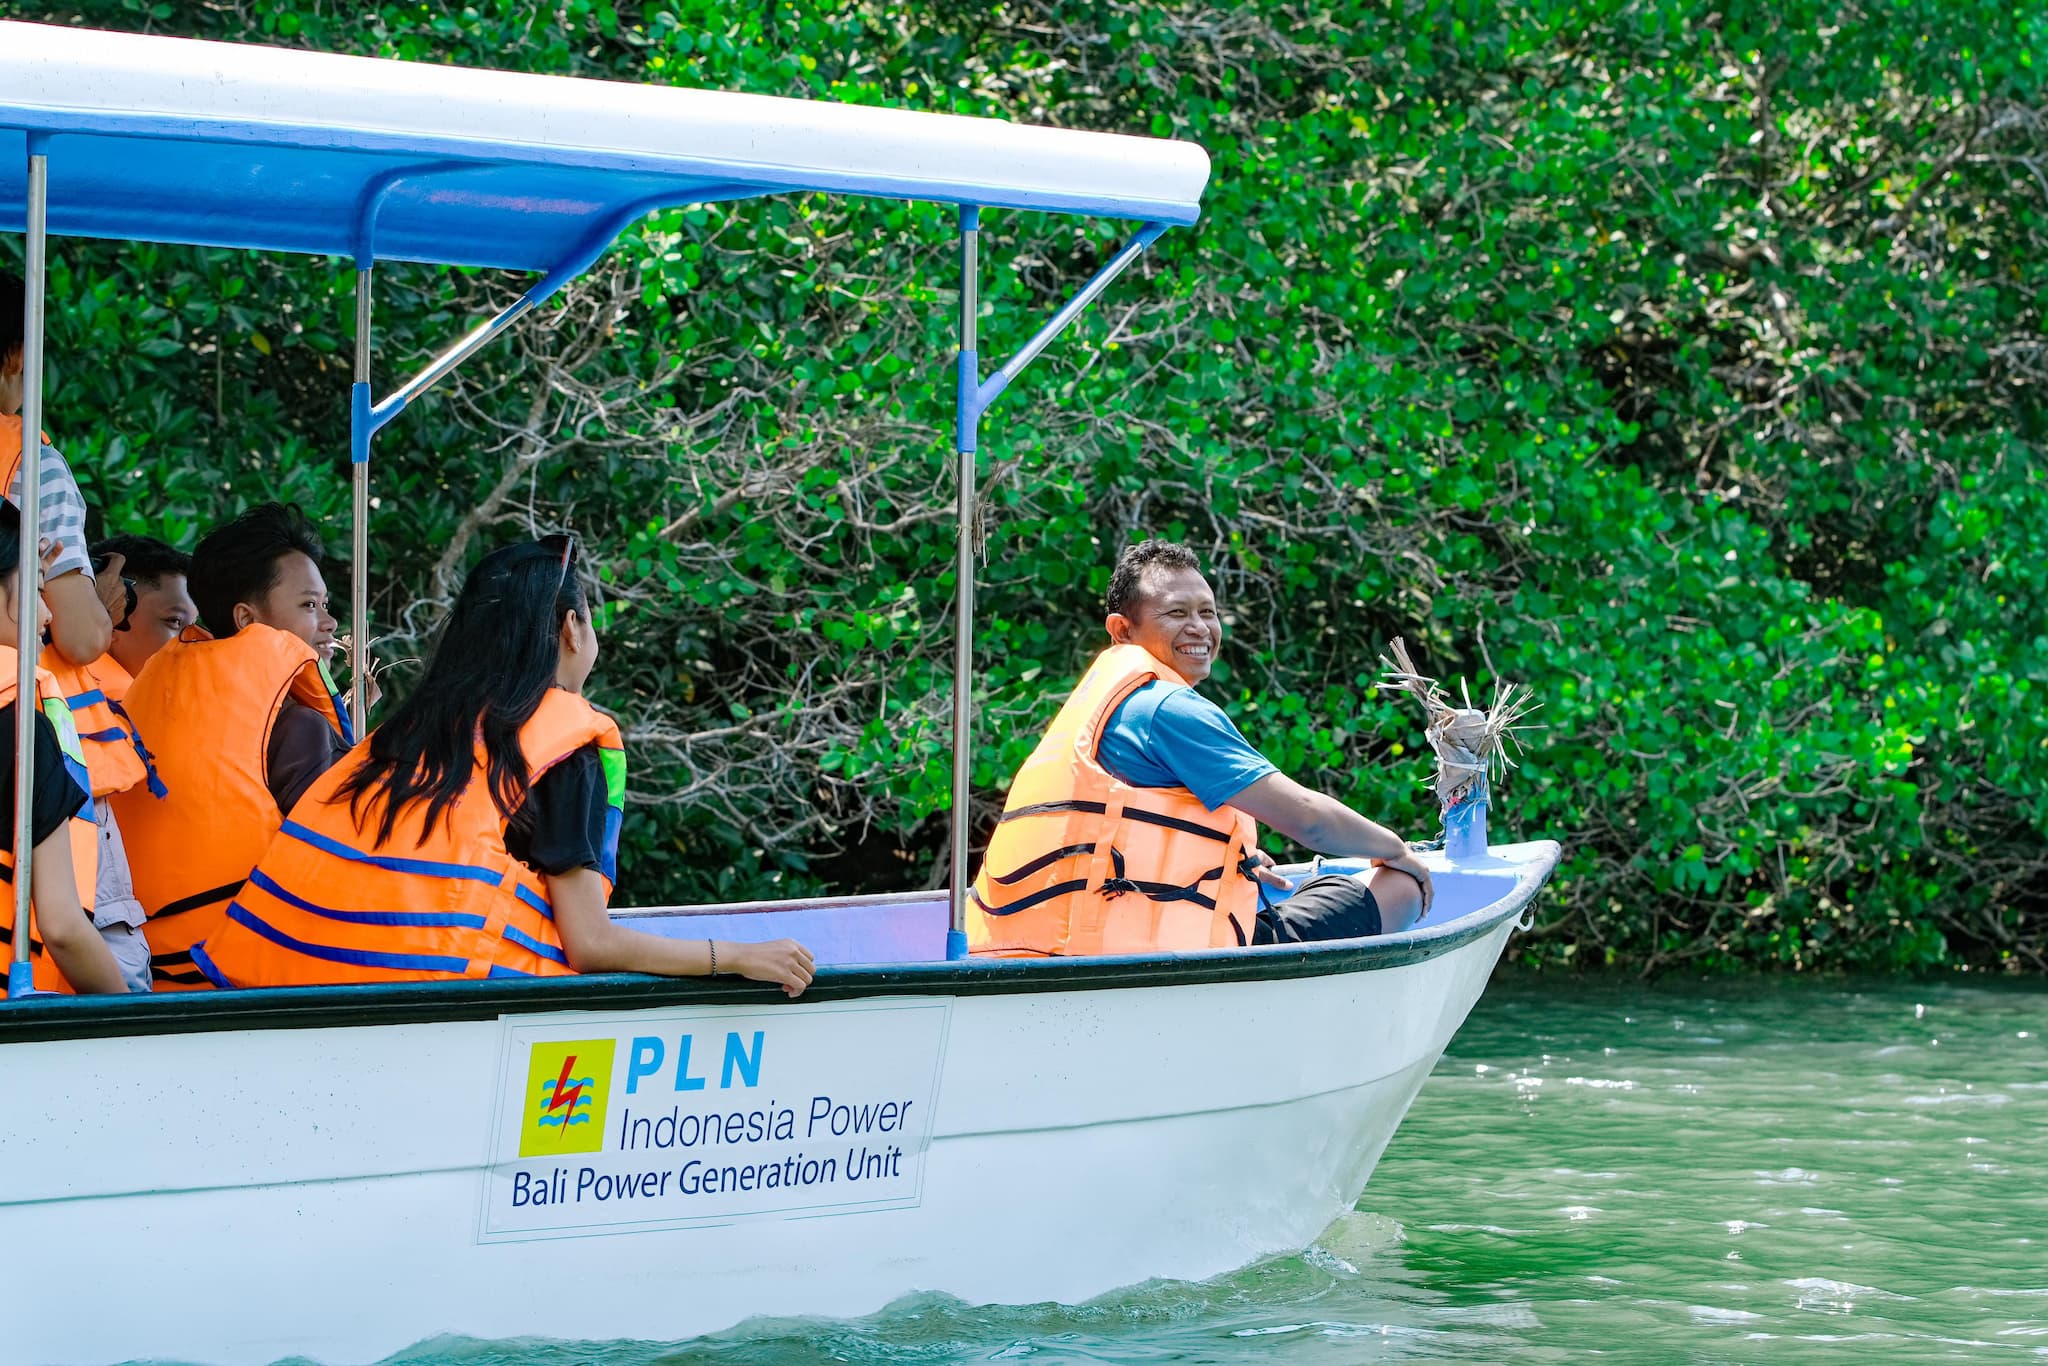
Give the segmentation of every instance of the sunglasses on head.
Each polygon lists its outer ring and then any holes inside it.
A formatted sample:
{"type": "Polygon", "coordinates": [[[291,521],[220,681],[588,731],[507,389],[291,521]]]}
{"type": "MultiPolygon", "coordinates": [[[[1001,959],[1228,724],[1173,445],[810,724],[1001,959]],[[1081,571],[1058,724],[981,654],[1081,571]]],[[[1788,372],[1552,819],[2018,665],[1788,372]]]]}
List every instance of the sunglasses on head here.
{"type": "Polygon", "coordinates": [[[558,595],[565,585],[571,566],[577,555],[577,539],[573,533],[557,533],[538,538],[536,543],[552,555],[559,555],[560,573],[556,590],[558,595]]]}

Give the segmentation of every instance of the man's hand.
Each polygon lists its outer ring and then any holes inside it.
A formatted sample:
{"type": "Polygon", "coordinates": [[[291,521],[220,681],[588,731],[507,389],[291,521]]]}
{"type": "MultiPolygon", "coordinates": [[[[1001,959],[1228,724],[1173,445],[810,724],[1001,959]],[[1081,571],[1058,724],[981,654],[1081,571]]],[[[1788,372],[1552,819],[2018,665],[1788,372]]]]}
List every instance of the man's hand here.
{"type": "Polygon", "coordinates": [[[1263,850],[1254,850],[1251,856],[1255,865],[1251,874],[1257,881],[1269,888],[1279,891],[1291,891],[1294,885],[1291,880],[1277,872],[1273,858],[1263,850]]]}
{"type": "Polygon", "coordinates": [[[1419,918],[1426,917],[1432,907],[1434,894],[1433,883],[1428,869],[1411,851],[1392,859],[1372,859],[1373,866],[1390,869],[1407,875],[1415,879],[1421,892],[1422,908],[1419,918]]]}
{"type": "Polygon", "coordinates": [[[117,552],[108,555],[106,564],[94,574],[97,595],[115,629],[119,629],[127,615],[128,589],[122,578],[122,571],[125,566],[125,556],[117,552]]]}

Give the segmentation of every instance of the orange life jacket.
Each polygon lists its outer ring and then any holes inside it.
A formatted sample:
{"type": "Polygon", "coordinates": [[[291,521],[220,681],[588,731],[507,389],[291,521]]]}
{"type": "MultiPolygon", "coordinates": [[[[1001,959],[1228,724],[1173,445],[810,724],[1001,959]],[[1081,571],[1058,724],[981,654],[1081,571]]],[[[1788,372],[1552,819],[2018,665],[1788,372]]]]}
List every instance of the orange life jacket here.
{"type": "Polygon", "coordinates": [[[1137,645],[1112,646],[1094,661],[1014,781],[966,911],[970,951],[991,954],[1085,955],[1164,952],[1238,946],[1250,942],[1256,913],[1256,886],[1244,872],[1245,860],[1257,847],[1257,827],[1250,817],[1229,807],[1211,812],[1189,790],[1132,787],[1111,775],[1096,758],[1101,731],[1116,707],[1142,685],[1155,679],[1186,687],[1186,680],[1137,645]]]}
{"type": "MultiPolygon", "coordinates": [[[[382,800],[365,801],[359,827],[347,799],[334,800],[344,781],[368,757],[367,741],[309,788],[213,934],[192,952],[195,961],[217,986],[253,987],[570,974],[542,877],[507,853],[505,819],[488,791],[485,751],[479,743],[471,784],[420,841],[422,806],[402,815],[390,844],[376,844],[382,800]]],[[[607,779],[608,812],[602,873],[609,888],[615,878],[616,842],[623,811],[624,755],[618,727],[575,694],[551,688],[518,737],[532,780],[585,746],[597,743],[607,779]]]]}
{"type": "MultiPolygon", "coordinates": [[[[131,678],[110,654],[84,666],[72,665],[53,649],[45,648],[39,663],[53,674],[71,709],[92,781],[91,796],[103,797],[147,780],[160,797],[160,786],[138,732],[120,705],[131,678]]],[[[23,457],[20,416],[0,415],[0,497],[10,496],[23,457]]]]}
{"type": "MultiPolygon", "coordinates": [[[[36,669],[38,705],[56,732],[67,772],[89,794],[89,778],[72,719],[56,681],[46,669],[36,669]]],[[[82,904],[89,916],[96,877],[99,834],[90,796],[68,823],[70,849],[82,904]]],[[[0,952],[10,953],[15,929],[13,884],[16,861],[12,848],[0,849],[0,948],[0,952]]],[[[39,936],[31,935],[31,958],[34,986],[40,990],[66,992],[73,990],[46,951],[39,936]]],[[[12,646],[0,647],[0,708],[15,702],[18,689],[18,654],[12,646]]],[[[11,829],[15,811],[12,790],[0,799],[11,829]]],[[[10,732],[3,741],[11,747],[15,736],[10,732]]],[[[4,997],[4,983],[0,983],[0,997],[4,997]]]]}
{"type": "MultiPolygon", "coordinates": [[[[19,414],[0,414],[0,498],[9,497],[23,455],[22,422],[19,414]]],[[[42,444],[49,444],[48,434],[44,432],[42,444]]]]}
{"type": "Polygon", "coordinates": [[[167,793],[150,754],[123,703],[133,679],[110,653],[85,666],[70,665],[51,647],[44,648],[41,664],[53,675],[71,713],[91,779],[91,795],[100,799],[147,782],[151,795],[160,799],[167,793]]]}
{"type": "Polygon", "coordinates": [[[138,787],[111,798],[129,856],[135,894],[148,916],[155,990],[202,988],[210,984],[191,961],[190,949],[222,925],[228,907],[286,819],[268,787],[268,748],[274,722],[288,699],[315,708],[349,744],[354,739],[346,712],[315,650],[296,636],[258,623],[223,639],[175,640],[151,657],[128,691],[124,707],[149,740],[167,792],[161,799],[138,787]]]}

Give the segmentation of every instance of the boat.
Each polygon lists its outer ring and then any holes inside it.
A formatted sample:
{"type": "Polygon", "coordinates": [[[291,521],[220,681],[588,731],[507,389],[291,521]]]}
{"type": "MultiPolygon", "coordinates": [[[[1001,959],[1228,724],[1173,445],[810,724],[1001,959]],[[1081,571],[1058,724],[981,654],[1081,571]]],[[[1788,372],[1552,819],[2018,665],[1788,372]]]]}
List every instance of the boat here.
{"type": "MultiPolygon", "coordinates": [[[[1455,862],[1435,853],[1436,908],[1420,927],[1372,939],[1144,956],[990,960],[964,954],[962,877],[943,892],[613,911],[641,930],[682,937],[804,939],[821,969],[800,1001],[753,982],[612,975],[102,997],[15,994],[0,1006],[0,1075],[13,1099],[0,1132],[0,1235],[12,1247],[0,1360],[369,1361],[434,1337],[680,1340],[762,1316],[859,1316],[920,1291],[982,1302],[1078,1301],[1151,1278],[1202,1279],[1305,1246],[1358,1199],[1372,1168],[1559,857],[1556,843],[1527,842],[1455,862]]],[[[1197,220],[1208,158],[1193,145],[897,110],[451,68],[360,58],[0,22],[0,229],[27,233],[30,322],[24,431],[40,422],[41,290],[50,233],[349,255],[358,263],[353,674],[362,678],[372,438],[435,381],[587,267],[624,228],[650,209],[803,191],[935,200],[958,206],[962,298],[955,475],[959,505],[954,811],[968,810],[975,449],[986,408],[1162,232],[1197,220]],[[1018,352],[984,380],[975,339],[979,215],[1004,208],[1124,219],[1133,235],[1018,352]],[[538,282],[381,402],[368,382],[375,263],[395,259],[532,271],[538,282]]],[[[955,820],[952,868],[970,868],[966,821],[955,820]]]]}

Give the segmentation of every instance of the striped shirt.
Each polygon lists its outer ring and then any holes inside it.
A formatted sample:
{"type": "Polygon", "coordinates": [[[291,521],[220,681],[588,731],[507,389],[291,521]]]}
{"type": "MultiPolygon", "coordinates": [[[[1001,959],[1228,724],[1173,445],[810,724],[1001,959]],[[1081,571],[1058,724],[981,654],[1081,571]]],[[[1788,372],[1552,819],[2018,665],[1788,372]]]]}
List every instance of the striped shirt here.
{"type": "MultiPolygon", "coordinates": [[[[45,574],[46,581],[76,570],[91,575],[89,552],[85,531],[86,505],[65,459],[54,447],[44,444],[41,449],[39,500],[40,504],[39,535],[41,539],[62,542],[62,551],[45,574]]],[[[6,495],[19,506],[21,497],[21,472],[17,471],[13,484],[6,495]]]]}

